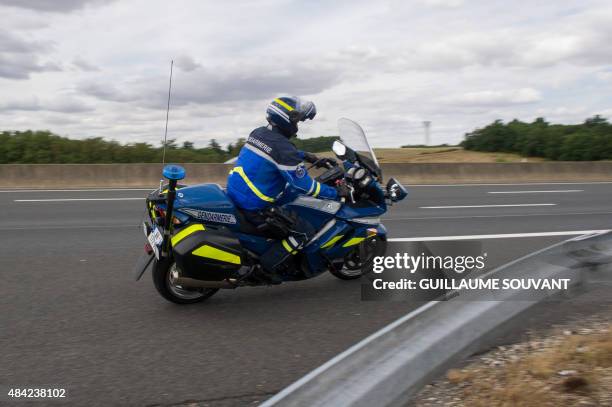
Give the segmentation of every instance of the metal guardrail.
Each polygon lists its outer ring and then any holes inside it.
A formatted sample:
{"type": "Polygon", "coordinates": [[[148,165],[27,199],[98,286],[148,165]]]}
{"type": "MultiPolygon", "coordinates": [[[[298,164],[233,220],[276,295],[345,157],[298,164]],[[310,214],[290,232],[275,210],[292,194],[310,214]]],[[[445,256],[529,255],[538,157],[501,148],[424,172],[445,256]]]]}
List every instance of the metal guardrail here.
{"type": "MultiPolygon", "coordinates": [[[[546,290],[527,300],[519,296],[516,291],[501,291],[495,300],[479,300],[479,293],[469,291],[447,301],[433,301],[427,303],[343,352],[264,402],[261,406],[364,406],[402,406],[422,387],[454,364],[485,345],[497,333],[503,331],[505,323],[516,317],[520,318],[524,312],[539,302],[560,294],[559,290],[546,290]]],[[[487,273],[485,277],[508,278],[570,278],[569,287],[576,288],[594,279],[605,279],[609,281],[612,274],[612,232],[582,236],[559,243],[521,258],[487,273]]]]}

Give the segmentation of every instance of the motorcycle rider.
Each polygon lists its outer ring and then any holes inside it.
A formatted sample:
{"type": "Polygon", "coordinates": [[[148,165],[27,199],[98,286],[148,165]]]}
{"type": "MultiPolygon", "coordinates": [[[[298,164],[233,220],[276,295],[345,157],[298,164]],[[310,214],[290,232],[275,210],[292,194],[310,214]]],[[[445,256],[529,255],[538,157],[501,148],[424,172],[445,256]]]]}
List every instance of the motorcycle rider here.
{"type": "Polygon", "coordinates": [[[235,166],[230,172],[227,183],[227,193],[239,209],[245,214],[249,221],[255,225],[278,221],[287,225],[285,238],[275,244],[261,256],[261,262],[265,269],[273,274],[304,246],[313,231],[310,225],[275,206],[275,202],[289,185],[300,193],[317,198],[330,199],[340,199],[348,196],[350,192],[346,186],[342,185],[337,188],[322,184],[311,178],[303,164],[303,161],[322,167],[338,164],[334,160],[326,158],[320,159],[314,154],[298,150],[290,140],[298,131],[298,123],[307,119],[312,120],[316,114],[316,107],[312,101],[303,101],[297,97],[279,97],[270,102],[266,110],[267,126],[257,128],[251,132],[240,152],[235,166]]]}

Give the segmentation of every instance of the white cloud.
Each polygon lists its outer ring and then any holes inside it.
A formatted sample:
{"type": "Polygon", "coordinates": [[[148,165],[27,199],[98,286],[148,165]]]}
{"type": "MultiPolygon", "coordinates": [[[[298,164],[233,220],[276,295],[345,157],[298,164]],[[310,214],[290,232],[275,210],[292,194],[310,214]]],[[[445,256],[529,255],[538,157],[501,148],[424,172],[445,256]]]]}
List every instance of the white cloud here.
{"type": "Polygon", "coordinates": [[[18,111],[35,112],[44,111],[66,113],[75,113],[90,112],[96,110],[93,106],[79,99],[67,97],[51,98],[41,101],[37,96],[32,96],[30,97],[11,100],[0,102],[0,112],[5,111],[18,111]]]}
{"type": "Polygon", "coordinates": [[[539,102],[541,98],[540,92],[531,88],[523,88],[514,90],[489,90],[473,92],[468,92],[461,94],[449,96],[440,100],[441,103],[459,106],[477,106],[481,107],[492,106],[506,106],[518,104],[523,104],[539,102]]]}
{"type": "Polygon", "coordinates": [[[181,69],[186,72],[190,72],[196,69],[201,67],[201,64],[197,62],[191,57],[187,55],[182,55],[177,58],[176,59],[175,63],[178,68],[181,69]]]}
{"type": "Polygon", "coordinates": [[[226,143],[247,135],[253,127],[263,124],[265,107],[270,98],[280,94],[295,94],[315,100],[319,114],[315,120],[302,125],[303,136],[334,134],[337,117],[352,116],[370,132],[374,145],[399,145],[422,141],[422,120],[431,120],[434,143],[458,142],[464,133],[498,118],[530,120],[542,115],[561,122],[579,121],[592,114],[610,112],[612,84],[612,5],[605,1],[529,2],[509,9],[506,1],[421,0],[416,2],[351,0],[327,3],[280,0],[222,2],[189,0],[176,4],[159,0],[133,0],[129,2],[94,0],[26,1],[0,0],[0,11],[7,21],[0,35],[0,119],[4,128],[45,128],[75,137],[100,136],[126,141],[158,142],[163,131],[170,59],[175,60],[170,128],[171,137],[204,145],[212,136],[226,143]]]}
{"type": "Polygon", "coordinates": [[[99,67],[96,66],[92,64],[80,56],[77,56],[72,62],[72,63],[76,68],[86,72],[93,72],[100,71],[99,67]]]}
{"type": "Polygon", "coordinates": [[[12,6],[12,7],[29,9],[41,11],[54,12],[69,12],[83,7],[87,5],[94,5],[115,0],[51,0],[53,1],[45,0],[0,0],[0,5],[12,6]]]}
{"type": "MultiPolygon", "coordinates": [[[[174,91],[173,103],[177,106],[193,105],[215,105],[227,102],[254,101],[273,98],[278,93],[316,94],[333,85],[338,80],[338,72],[323,66],[299,61],[288,66],[280,66],[275,63],[235,63],[206,67],[189,60],[188,69],[184,69],[182,74],[177,73],[173,83],[174,91]]],[[[96,77],[79,85],[78,89],[87,95],[108,101],[138,103],[139,106],[158,108],[165,106],[168,90],[158,86],[152,87],[153,83],[160,84],[168,80],[164,76],[156,76],[131,79],[108,85],[96,77]]],[[[184,59],[179,66],[185,67],[184,59]]]]}
{"type": "Polygon", "coordinates": [[[461,0],[419,0],[419,2],[423,4],[428,6],[439,7],[459,7],[463,5],[465,1],[461,0]]]}
{"type": "Polygon", "coordinates": [[[37,72],[54,71],[60,70],[60,67],[55,63],[41,60],[40,56],[49,53],[52,49],[53,45],[47,41],[36,41],[27,39],[0,28],[0,78],[21,79],[28,79],[31,73],[37,72]]]}

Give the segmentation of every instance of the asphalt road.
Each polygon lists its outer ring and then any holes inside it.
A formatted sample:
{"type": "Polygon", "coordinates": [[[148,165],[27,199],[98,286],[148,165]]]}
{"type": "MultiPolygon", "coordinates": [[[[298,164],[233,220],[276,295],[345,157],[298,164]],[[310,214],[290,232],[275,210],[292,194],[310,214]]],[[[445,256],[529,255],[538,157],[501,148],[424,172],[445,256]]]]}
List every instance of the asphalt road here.
{"type": "MultiPolygon", "coordinates": [[[[203,405],[243,405],[261,401],[372,332],[408,312],[414,304],[398,302],[361,302],[359,282],[343,282],[327,274],[309,281],[278,286],[222,291],[205,303],[184,307],[165,302],[156,292],[148,274],[139,283],[131,280],[130,269],[141,252],[144,241],[139,225],[143,214],[143,190],[111,190],[103,191],[0,191],[0,271],[0,387],[66,387],[68,397],[61,402],[74,405],[171,405],[197,401],[203,405]]],[[[554,232],[612,228],[612,183],[576,184],[445,186],[414,186],[407,201],[392,208],[384,221],[391,237],[411,237],[554,232]]],[[[530,236],[483,240],[483,250],[488,251],[488,269],[561,240],[569,236],[530,236]]],[[[31,405],[54,404],[45,400],[31,405]]],[[[7,399],[0,395],[0,404],[7,404],[7,399]]]]}

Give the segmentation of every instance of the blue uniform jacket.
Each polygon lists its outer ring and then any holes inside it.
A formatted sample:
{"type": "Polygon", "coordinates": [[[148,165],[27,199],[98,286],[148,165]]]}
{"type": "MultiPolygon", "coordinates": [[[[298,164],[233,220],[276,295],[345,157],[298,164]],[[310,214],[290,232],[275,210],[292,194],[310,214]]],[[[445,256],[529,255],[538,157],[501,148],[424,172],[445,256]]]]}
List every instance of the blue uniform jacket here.
{"type": "Polygon", "coordinates": [[[235,166],[230,172],[227,184],[227,193],[238,207],[247,210],[260,210],[273,205],[276,200],[280,197],[287,186],[291,186],[301,193],[317,197],[329,199],[337,199],[337,193],[335,189],[312,179],[307,172],[302,163],[304,156],[287,138],[273,128],[261,127],[254,130],[249,136],[239,155],[235,166]]]}

